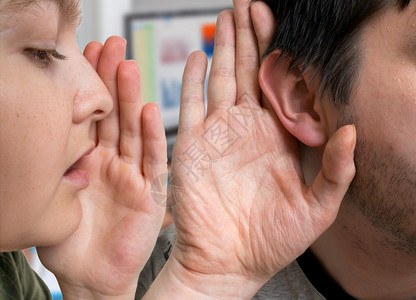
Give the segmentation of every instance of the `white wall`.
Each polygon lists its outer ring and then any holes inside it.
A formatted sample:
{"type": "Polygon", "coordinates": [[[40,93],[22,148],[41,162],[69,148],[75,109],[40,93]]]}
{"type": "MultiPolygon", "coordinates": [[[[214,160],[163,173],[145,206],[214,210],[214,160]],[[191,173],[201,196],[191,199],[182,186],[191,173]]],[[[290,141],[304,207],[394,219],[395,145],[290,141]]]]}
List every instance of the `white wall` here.
{"type": "Polygon", "coordinates": [[[83,21],[77,32],[77,38],[80,48],[83,49],[88,42],[94,40],[99,41],[103,43],[109,36],[114,35],[124,36],[124,15],[132,11],[132,0],[82,0],[83,17],[83,21]]]}
{"type": "Polygon", "coordinates": [[[135,11],[142,12],[164,10],[182,10],[186,9],[191,10],[191,9],[210,8],[219,8],[232,7],[232,0],[132,0],[132,6],[135,11]]]}

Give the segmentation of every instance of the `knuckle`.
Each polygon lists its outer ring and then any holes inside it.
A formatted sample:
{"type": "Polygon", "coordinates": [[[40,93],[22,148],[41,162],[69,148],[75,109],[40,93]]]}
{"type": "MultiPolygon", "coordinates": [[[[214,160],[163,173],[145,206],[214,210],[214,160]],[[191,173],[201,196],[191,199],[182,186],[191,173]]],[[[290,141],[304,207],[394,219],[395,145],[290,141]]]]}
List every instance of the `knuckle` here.
{"type": "Polygon", "coordinates": [[[259,58],[258,56],[248,55],[244,55],[246,56],[241,56],[236,58],[236,61],[237,65],[245,67],[251,67],[249,68],[256,67],[259,65],[259,58]]]}
{"type": "Polygon", "coordinates": [[[193,105],[191,104],[201,103],[201,101],[202,101],[200,96],[198,95],[186,95],[188,96],[184,97],[184,102],[187,104],[189,104],[193,105]]]}
{"type": "Polygon", "coordinates": [[[231,77],[235,77],[235,69],[233,68],[228,67],[224,66],[219,66],[217,67],[212,69],[211,72],[211,77],[216,77],[223,78],[223,77],[227,78],[231,77]]]}

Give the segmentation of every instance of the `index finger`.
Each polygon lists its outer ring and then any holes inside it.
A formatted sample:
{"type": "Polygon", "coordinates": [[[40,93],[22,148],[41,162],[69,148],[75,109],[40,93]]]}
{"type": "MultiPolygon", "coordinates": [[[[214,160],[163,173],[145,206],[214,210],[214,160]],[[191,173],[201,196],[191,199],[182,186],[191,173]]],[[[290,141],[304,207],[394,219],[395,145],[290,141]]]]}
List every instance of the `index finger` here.
{"type": "Polygon", "coordinates": [[[256,1],[251,5],[250,12],[256,36],[257,36],[260,58],[264,55],[271,41],[275,26],[275,19],[273,13],[266,3],[261,1],[256,1]]]}
{"type": "Polygon", "coordinates": [[[119,105],[118,100],[117,77],[117,71],[120,64],[123,61],[126,47],[126,41],[119,37],[115,36],[108,38],[102,50],[101,56],[98,63],[97,71],[110,93],[114,102],[114,106],[113,109],[107,117],[98,124],[98,134],[101,144],[107,147],[117,147],[119,144],[119,105]]]}
{"type": "Polygon", "coordinates": [[[259,62],[260,61],[256,37],[250,15],[250,5],[253,0],[233,0],[234,8],[236,31],[236,68],[237,90],[237,99],[240,99],[241,96],[245,94],[251,95],[258,99],[260,94],[260,90],[258,82],[259,62]]]}
{"type": "MultiPolygon", "coordinates": [[[[256,1],[251,5],[250,9],[250,13],[254,28],[258,43],[259,54],[261,59],[264,55],[268,48],[272,39],[273,34],[276,22],[275,18],[272,11],[265,2],[261,1],[256,1]]],[[[270,103],[263,94],[262,96],[262,106],[270,110],[274,109],[273,108],[270,103]]]]}

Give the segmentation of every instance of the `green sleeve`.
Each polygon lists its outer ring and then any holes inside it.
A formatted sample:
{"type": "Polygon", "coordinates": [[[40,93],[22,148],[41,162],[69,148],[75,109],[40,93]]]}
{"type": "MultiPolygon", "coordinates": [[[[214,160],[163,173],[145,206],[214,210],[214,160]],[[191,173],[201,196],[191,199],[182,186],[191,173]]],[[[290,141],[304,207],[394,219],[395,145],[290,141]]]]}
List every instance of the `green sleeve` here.
{"type": "Polygon", "coordinates": [[[0,299],[33,300],[41,300],[45,299],[49,300],[52,299],[50,292],[45,284],[41,279],[31,268],[22,252],[10,252],[8,253],[0,253],[0,299]]]}

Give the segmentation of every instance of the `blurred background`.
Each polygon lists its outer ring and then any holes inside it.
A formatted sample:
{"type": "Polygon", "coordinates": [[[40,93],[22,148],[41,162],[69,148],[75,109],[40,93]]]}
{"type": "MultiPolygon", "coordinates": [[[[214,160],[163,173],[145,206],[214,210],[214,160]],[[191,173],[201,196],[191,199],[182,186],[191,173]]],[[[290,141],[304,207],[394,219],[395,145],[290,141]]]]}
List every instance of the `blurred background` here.
{"type": "Polygon", "coordinates": [[[106,38],[112,35],[116,35],[125,36],[124,27],[124,16],[131,13],[142,13],[157,12],[162,13],[176,11],[209,10],[215,9],[232,8],[232,0],[83,0],[82,3],[83,14],[84,18],[78,32],[78,40],[80,48],[83,49],[88,42],[94,40],[104,42],[106,38]]]}
{"type": "MultiPolygon", "coordinates": [[[[213,55],[215,24],[218,13],[223,10],[232,8],[232,0],[88,0],[82,0],[83,20],[77,32],[78,45],[82,51],[90,41],[98,41],[104,43],[109,36],[116,35],[126,38],[128,45],[126,58],[136,60],[140,68],[142,83],[143,102],[156,102],[159,106],[164,124],[168,143],[168,159],[170,160],[178,124],[182,74],[187,58],[192,51],[201,50],[206,52],[209,64],[213,55]]],[[[33,269],[42,277],[49,287],[52,293],[53,299],[62,299],[59,287],[53,274],[44,268],[37,256],[36,249],[32,248],[24,251],[33,269]]],[[[163,226],[163,229],[172,223],[172,219],[168,191],[167,206],[167,212],[163,226]]],[[[169,188],[170,177],[167,182],[169,188]]]]}

